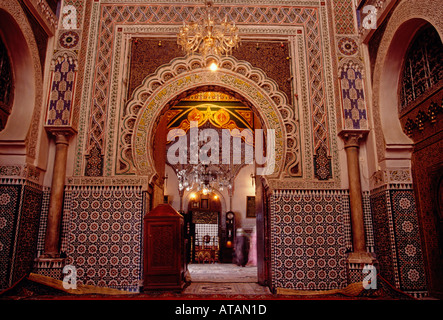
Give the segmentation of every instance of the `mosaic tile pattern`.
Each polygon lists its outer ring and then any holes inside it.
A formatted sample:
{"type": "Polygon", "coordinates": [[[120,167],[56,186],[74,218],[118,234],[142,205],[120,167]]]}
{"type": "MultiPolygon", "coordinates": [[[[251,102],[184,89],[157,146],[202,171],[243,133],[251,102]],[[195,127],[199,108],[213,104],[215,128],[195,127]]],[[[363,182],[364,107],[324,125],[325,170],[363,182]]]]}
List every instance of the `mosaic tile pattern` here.
{"type": "Polygon", "coordinates": [[[12,185],[0,185],[0,288],[7,288],[17,281],[32,269],[34,259],[36,255],[36,249],[42,198],[42,191],[37,187],[33,187],[29,185],[16,184],[12,185]]]}
{"type": "Polygon", "coordinates": [[[80,37],[78,33],[74,31],[67,31],[62,33],[59,39],[59,45],[64,48],[66,49],[70,49],[71,50],[76,49],[79,43],[80,37]]]}
{"type": "Polygon", "coordinates": [[[302,290],[323,290],[341,288],[346,286],[346,243],[344,234],[343,193],[338,191],[327,192],[317,191],[310,192],[302,191],[276,191],[271,198],[272,267],[273,277],[273,287],[295,288],[302,290]]]}
{"type": "Polygon", "coordinates": [[[338,40],[338,49],[339,53],[345,56],[354,56],[358,51],[358,46],[357,41],[352,38],[348,37],[343,37],[338,40]]]}
{"type": "Polygon", "coordinates": [[[42,191],[36,188],[26,185],[25,184],[19,219],[19,226],[16,238],[16,247],[14,255],[14,267],[12,280],[13,284],[26,274],[31,271],[36,256],[37,242],[39,227],[40,216],[42,201],[42,191]]]}
{"type": "Polygon", "coordinates": [[[139,281],[141,277],[142,227],[142,193],[140,188],[121,188],[83,187],[70,191],[71,201],[68,233],[67,264],[74,265],[77,269],[78,283],[115,288],[124,290],[139,291],[139,281]]]}
{"type": "Polygon", "coordinates": [[[405,291],[411,292],[426,291],[426,282],[418,223],[413,190],[383,189],[371,195],[371,203],[373,219],[375,251],[379,263],[381,275],[389,282],[398,288],[405,291]]]}
{"type": "Polygon", "coordinates": [[[76,69],[77,68],[76,63],[71,57],[65,56],[57,58],[52,74],[50,94],[46,124],[46,125],[53,126],[66,126],[70,124],[71,117],[72,101],[75,87],[76,69]]]}
{"type": "Polygon", "coordinates": [[[396,258],[393,254],[392,248],[396,239],[391,238],[392,223],[391,220],[391,210],[389,200],[389,192],[384,190],[383,191],[371,195],[371,206],[373,219],[374,233],[375,251],[380,268],[381,275],[391,284],[396,284],[396,279],[397,277],[395,273],[396,267],[396,258]]]}
{"type": "Polygon", "coordinates": [[[397,250],[399,273],[400,277],[401,289],[406,291],[417,290],[426,290],[426,280],[424,274],[424,268],[420,237],[418,227],[418,221],[413,190],[393,190],[391,193],[391,200],[394,226],[394,230],[396,238],[397,250]]]}
{"type": "Polygon", "coordinates": [[[355,34],[354,16],[354,12],[353,11],[354,5],[353,1],[349,0],[333,0],[334,8],[335,20],[336,34],[355,34]]]}
{"type": "Polygon", "coordinates": [[[372,219],[371,210],[370,196],[369,192],[363,192],[363,199],[362,197],[363,202],[364,222],[365,229],[366,243],[366,248],[368,252],[374,252],[374,235],[372,219]]]}
{"type": "Polygon", "coordinates": [[[327,180],[331,178],[332,178],[331,156],[328,156],[327,150],[323,145],[316,150],[316,154],[314,156],[314,174],[317,180],[327,180]]]}
{"type": "Polygon", "coordinates": [[[345,243],[346,250],[347,252],[351,252],[353,248],[352,238],[351,221],[350,203],[350,199],[348,194],[342,196],[342,203],[343,217],[344,223],[343,227],[344,231],[345,243]]]}
{"type": "Polygon", "coordinates": [[[50,188],[45,188],[43,189],[42,200],[42,204],[40,218],[39,230],[37,244],[37,256],[39,256],[43,253],[45,244],[46,229],[47,223],[47,219],[49,206],[50,194],[50,188]]]}
{"type": "Polygon", "coordinates": [[[15,227],[18,208],[20,202],[21,186],[19,185],[0,185],[0,288],[2,289],[6,288],[10,285],[9,276],[11,264],[11,260],[14,242],[15,227]]]}
{"type": "Polygon", "coordinates": [[[362,73],[359,69],[350,64],[340,72],[340,83],[343,107],[344,127],[346,129],[368,129],[364,89],[364,81],[362,73]]]}

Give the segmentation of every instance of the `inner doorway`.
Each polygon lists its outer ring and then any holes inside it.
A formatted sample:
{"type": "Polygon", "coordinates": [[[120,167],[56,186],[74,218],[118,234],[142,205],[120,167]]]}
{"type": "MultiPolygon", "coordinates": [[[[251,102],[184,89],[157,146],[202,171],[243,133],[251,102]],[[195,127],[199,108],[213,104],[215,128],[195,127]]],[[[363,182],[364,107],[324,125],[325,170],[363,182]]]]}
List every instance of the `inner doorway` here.
{"type": "Polygon", "coordinates": [[[254,283],[258,283],[257,270],[257,260],[255,227],[249,228],[236,228],[235,213],[231,211],[222,214],[222,207],[220,197],[216,192],[191,192],[187,212],[184,213],[186,229],[185,233],[186,251],[189,275],[192,282],[254,283]]]}
{"type": "MultiPolygon", "coordinates": [[[[255,174],[255,163],[246,161],[246,156],[253,149],[254,129],[262,127],[261,123],[250,107],[245,105],[242,101],[226,93],[218,91],[205,91],[188,95],[166,111],[160,124],[165,125],[165,135],[175,133],[175,139],[167,139],[165,151],[166,155],[164,172],[165,180],[164,191],[165,199],[185,217],[186,257],[191,281],[213,282],[217,281],[259,283],[257,252],[257,212],[255,208],[256,197],[255,174]],[[205,153],[209,158],[216,154],[221,157],[225,151],[223,143],[226,133],[231,141],[229,155],[231,159],[235,146],[234,139],[238,138],[240,149],[241,161],[233,163],[221,161],[215,164],[211,161],[204,163],[191,161],[193,142],[197,144],[196,151],[201,153],[215,138],[220,142],[219,149],[211,148],[205,153]],[[243,262],[238,261],[240,251],[236,246],[241,238],[246,239],[243,262]],[[192,128],[198,131],[196,140],[192,138],[192,128]],[[180,149],[180,143],[184,143],[186,148],[180,149]],[[170,154],[176,161],[171,161],[170,154]],[[185,164],[178,161],[185,159],[185,164]],[[186,154],[180,154],[184,150],[186,154]]],[[[264,240],[264,231],[261,235],[264,240]]]]}

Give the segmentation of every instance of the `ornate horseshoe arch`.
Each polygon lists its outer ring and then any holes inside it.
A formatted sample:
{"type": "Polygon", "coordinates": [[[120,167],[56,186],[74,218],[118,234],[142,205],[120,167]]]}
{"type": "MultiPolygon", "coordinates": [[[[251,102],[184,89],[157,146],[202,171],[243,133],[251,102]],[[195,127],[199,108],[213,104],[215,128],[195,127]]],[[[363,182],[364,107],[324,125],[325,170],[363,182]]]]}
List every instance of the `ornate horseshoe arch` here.
{"type": "Polygon", "coordinates": [[[147,77],[135,91],[130,101],[126,104],[122,119],[118,151],[119,158],[116,170],[116,174],[136,174],[148,177],[150,181],[155,175],[153,152],[149,147],[154,139],[156,123],[164,108],[183,94],[203,86],[213,86],[220,87],[240,95],[253,106],[261,118],[265,129],[274,129],[276,150],[275,169],[274,173],[266,178],[279,178],[288,173],[293,166],[297,165],[300,160],[300,153],[298,137],[298,113],[288,104],[286,95],[279,90],[277,84],[266,76],[262,70],[253,67],[247,61],[240,61],[232,57],[215,58],[220,68],[215,72],[209,70],[200,55],[184,58],[176,58],[166,65],[162,66],[153,74],[147,77]]]}

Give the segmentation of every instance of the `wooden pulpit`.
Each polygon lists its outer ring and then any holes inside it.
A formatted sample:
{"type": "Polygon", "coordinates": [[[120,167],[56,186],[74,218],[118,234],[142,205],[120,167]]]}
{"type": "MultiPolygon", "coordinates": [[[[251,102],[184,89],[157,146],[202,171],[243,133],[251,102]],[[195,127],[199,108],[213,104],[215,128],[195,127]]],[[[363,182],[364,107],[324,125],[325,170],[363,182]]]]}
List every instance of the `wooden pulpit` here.
{"type": "Polygon", "coordinates": [[[144,282],[143,291],[163,289],[172,290],[182,290],[185,284],[186,270],[186,265],[184,241],[184,217],[168,204],[161,204],[145,215],[144,220],[144,282]]]}

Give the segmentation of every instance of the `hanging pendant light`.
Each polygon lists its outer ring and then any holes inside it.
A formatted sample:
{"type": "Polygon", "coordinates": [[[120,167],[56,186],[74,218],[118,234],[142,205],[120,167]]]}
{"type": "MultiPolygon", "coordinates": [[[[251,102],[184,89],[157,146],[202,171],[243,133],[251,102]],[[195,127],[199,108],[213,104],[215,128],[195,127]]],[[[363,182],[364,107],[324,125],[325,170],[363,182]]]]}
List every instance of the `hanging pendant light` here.
{"type": "Polygon", "coordinates": [[[232,54],[232,49],[237,47],[240,41],[238,30],[234,23],[229,22],[226,16],[224,21],[218,22],[215,18],[214,9],[212,1],[206,1],[205,6],[205,17],[197,22],[192,22],[188,24],[183,23],[177,36],[177,42],[187,54],[199,53],[203,55],[204,58],[209,55],[214,55],[219,56],[232,54]]]}

